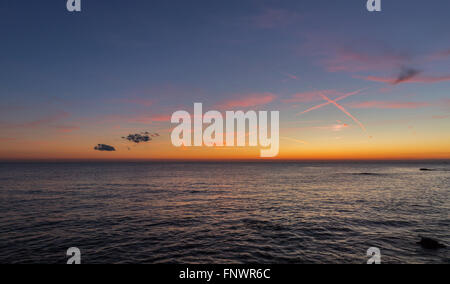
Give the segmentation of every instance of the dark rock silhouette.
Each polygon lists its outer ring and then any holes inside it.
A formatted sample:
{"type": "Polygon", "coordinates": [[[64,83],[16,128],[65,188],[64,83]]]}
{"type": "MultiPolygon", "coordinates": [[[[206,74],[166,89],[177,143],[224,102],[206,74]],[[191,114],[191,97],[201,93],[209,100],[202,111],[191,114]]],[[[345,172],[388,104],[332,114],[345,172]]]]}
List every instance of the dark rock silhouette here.
{"type": "Polygon", "coordinates": [[[428,249],[436,249],[445,248],[446,246],[440,243],[436,240],[430,238],[422,237],[421,236],[421,241],[417,243],[420,244],[423,248],[428,249]]]}
{"type": "Polygon", "coordinates": [[[433,169],[423,168],[421,168],[420,171],[433,171],[433,169]]]}

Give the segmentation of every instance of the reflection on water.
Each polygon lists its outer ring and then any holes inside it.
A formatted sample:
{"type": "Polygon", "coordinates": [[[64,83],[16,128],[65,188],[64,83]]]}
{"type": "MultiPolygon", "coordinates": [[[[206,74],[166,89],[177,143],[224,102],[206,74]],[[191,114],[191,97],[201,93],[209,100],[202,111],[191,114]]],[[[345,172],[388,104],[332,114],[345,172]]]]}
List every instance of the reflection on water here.
{"type": "Polygon", "coordinates": [[[84,164],[69,163],[65,164],[0,164],[0,263],[66,263],[66,249],[76,246],[82,250],[82,263],[363,263],[367,261],[366,252],[369,247],[380,247],[383,263],[450,263],[448,248],[435,251],[423,249],[416,244],[420,235],[430,236],[450,245],[450,220],[448,214],[450,207],[450,166],[446,164],[321,164],[289,163],[136,163],[84,164]],[[430,168],[434,171],[420,171],[420,168],[430,168]]]}

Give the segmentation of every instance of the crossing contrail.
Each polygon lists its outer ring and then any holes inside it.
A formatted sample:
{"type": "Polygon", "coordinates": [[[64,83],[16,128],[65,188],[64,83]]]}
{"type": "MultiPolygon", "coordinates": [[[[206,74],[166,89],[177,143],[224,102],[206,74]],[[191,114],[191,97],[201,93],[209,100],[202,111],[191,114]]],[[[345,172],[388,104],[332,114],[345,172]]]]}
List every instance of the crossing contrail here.
{"type": "Polygon", "coordinates": [[[355,117],[351,114],[342,106],[335,101],[337,100],[332,100],[330,99],[326,96],[322,94],[320,94],[321,96],[324,100],[328,101],[329,104],[333,104],[334,105],[338,108],[348,116],[360,126],[364,132],[368,132],[367,131],[364,125],[355,117]]]}
{"type": "MultiPolygon", "coordinates": [[[[365,89],[356,90],[356,91],[345,94],[340,97],[336,99],[335,98],[335,102],[337,102],[346,98],[352,96],[356,95],[367,89],[368,88],[363,88],[365,89]]],[[[327,102],[310,108],[298,114],[299,115],[304,114],[317,109],[321,108],[330,104],[332,104],[331,102],[327,102]]]]}

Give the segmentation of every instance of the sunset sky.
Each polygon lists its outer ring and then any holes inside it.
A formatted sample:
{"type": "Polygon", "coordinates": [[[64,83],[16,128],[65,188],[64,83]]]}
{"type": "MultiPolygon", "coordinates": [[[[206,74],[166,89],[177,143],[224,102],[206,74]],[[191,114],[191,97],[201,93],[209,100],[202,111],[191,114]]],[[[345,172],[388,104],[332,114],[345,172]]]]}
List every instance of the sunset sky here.
{"type": "Polygon", "coordinates": [[[175,148],[170,141],[170,117],[177,109],[192,112],[194,102],[202,102],[205,110],[280,110],[280,159],[450,159],[450,2],[446,0],[412,0],[382,1],[383,12],[369,13],[366,9],[366,0],[327,1],[323,0],[295,1],[236,0],[210,1],[197,0],[123,1],[116,0],[100,1],[82,0],[82,13],[67,13],[65,0],[38,1],[24,0],[0,1],[0,159],[259,159],[259,148],[175,148]],[[161,134],[148,143],[132,144],[121,137],[146,131],[161,134]],[[115,146],[116,152],[102,152],[93,150],[98,143],[115,146]]]}

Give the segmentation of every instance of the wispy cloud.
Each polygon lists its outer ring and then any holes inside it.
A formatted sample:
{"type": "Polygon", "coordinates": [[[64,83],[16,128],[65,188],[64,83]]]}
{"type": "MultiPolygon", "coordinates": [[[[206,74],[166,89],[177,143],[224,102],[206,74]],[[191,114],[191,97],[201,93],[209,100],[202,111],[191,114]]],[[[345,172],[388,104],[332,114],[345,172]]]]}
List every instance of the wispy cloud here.
{"type": "Polygon", "coordinates": [[[127,122],[146,123],[161,122],[170,122],[171,118],[171,116],[169,115],[140,115],[138,116],[132,117],[127,119],[127,122]]]}
{"type": "Polygon", "coordinates": [[[442,99],[438,102],[438,106],[449,108],[450,108],[450,99],[446,98],[447,99],[442,99]]]}
{"type": "Polygon", "coordinates": [[[348,124],[340,122],[336,123],[338,124],[335,124],[327,126],[318,126],[312,128],[314,129],[329,130],[334,132],[338,132],[350,127],[348,124]]]}
{"type": "Polygon", "coordinates": [[[79,126],[69,125],[56,125],[52,127],[56,128],[59,132],[64,133],[70,133],[79,130],[80,128],[79,126]]]}
{"type": "Polygon", "coordinates": [[[436,115],[431,117],[433,118],[431,119],[445,119],[450,118],[450,115],[436,115]]]}
{"type": "Polygon", "coordinates": [[[405,83],[434,83],[450,81],[450,76],[438,76],[434,77],[430,76],[415,76],[398,81],[398,77],[386,77],[368,76],[364,77],[360,76],[355,76],[355,78],[359,78],[363,79],[367,81],[379,82],[391,84],[396,85],[394,84],[405,83]]]}
{"type": "Polygon", "coordinates": [[[28,128],[33,129],[43,127],[48,127],[55,123],[57,123],[64,119],[69,117],[71,115],[70,114],[66,112],[61,111],[53,114],[46,115],[38,119],[22,123],[13,123],[9,122],[7,123],[0,123],[0,127],[13,128],[28,128]]]}
{"type": "Polygon", "coordinates": [[[396,77],[388,80],[384,80],[384,78],[382,81],[395,85],[412,80],[419,75],[422,71],[412,68],[406,68],[404,66],[396,77]]]}
{"type": "Polygon", "coordinates": [[[170,122],[171,118],[171,116],[169,115],[154,115],[156,116],[151,116],[151,120],[155,122],[170,122]]]}
{"type": "Polygon", "coordinates": [[[230,110],[238,108],[245,108],[265,105],[270,103],[274,101],[276,99],[276,95],[275,95],[271,93],[258,93],[256,94],[249,94],[242,96],[238,99],[234,99],[223,102],[216,106],[219,109],[228,109],[230,110]]]}
{"type": "Polygon", "coordinates": [[[299,80],[299,77],[296,75],[288,73],[281,72],[281,74],[285,76],[285,78],[281,81],[285,83],[292,80],[297,81],[299,80]]]}
{"type": "Polygon", "coordinates": [[[427,56],[426,58],[429,60],[433,61],[434,60],[439,60],[450,59],[450,47],[449,49],[443,50],[438,51],[432,54],[427,56]]]}
{"type": "Polygon", "coordinates": [[[22,126],[26,128],[36,128],[38,127],[47,125],[61,120],[65,118],[69,117],[69,113],[65,112],[58,112],[58,113],[46,116],[36,120],[26,123],[25,122],[22,126]]]}
{"type": "Polygon", "coordinates": [[[355,102],[346,104],[347,106],[351,108],[362,109],[368,109],[372,108],[379,109],[413,109],[430,106],[432,104],[425,102],[415,102],[393,101],[366,101],[364,102],[355,102]]]}
{"type": "Polygon", "coordinates": [[[346,48],[341,48],[333,52],[329,52],[328,58],[322,61],[328,72],[358,72],[363,71],[388,70],[400,66],[409,60],[409,56],[402,53],[390,52],[379,53],[371,52],[371,53],[353,50],[346,48]]]}
{"type": "MultiPolygon", "coordinates": [[[[315,126],[311,126],[296,128],[289,128],[289,130],[294,131],[303,130],[301,131],[308,130],[322,130],[326,131],[339,132],[351,127],[349,124],[343,122],[338,120],[336,123],[329,125],[315,126]]],[[[282,138],[284,137],[279,137],[282,138]]]]}

